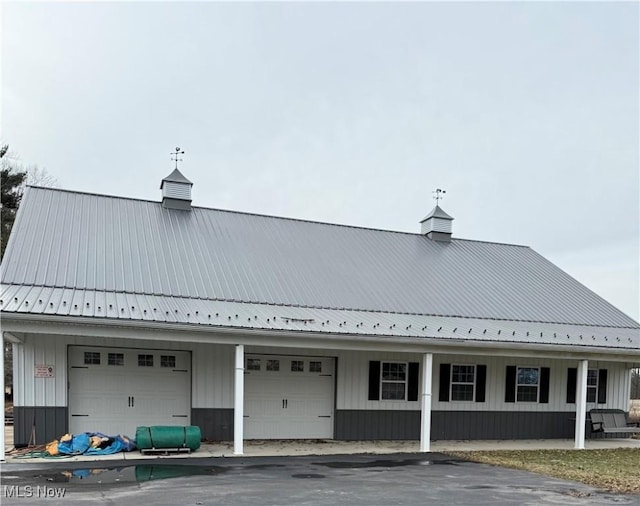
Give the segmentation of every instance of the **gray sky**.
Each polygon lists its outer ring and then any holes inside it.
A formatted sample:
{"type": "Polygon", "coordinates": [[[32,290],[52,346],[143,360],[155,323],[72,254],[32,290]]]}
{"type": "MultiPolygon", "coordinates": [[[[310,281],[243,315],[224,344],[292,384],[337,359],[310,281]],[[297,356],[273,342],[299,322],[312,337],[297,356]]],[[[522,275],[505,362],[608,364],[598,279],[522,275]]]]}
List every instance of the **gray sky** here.
{"type": "Polygon", "coordinates": [[[639,297],[639,4],[635,2],[477,3],[4,3],[2,7],[2,139],[26,163],[45,168],[63,188],[160,200],[159,181],[173,169],[169,153],[177,145],[186,151],[180,169],[194,184],[195,205],[418,233],[419,222],[433,206],[432,190],[443,187],[448,192],[441,206],[454,217],[454,237],[529,245],[634,318],[640,318],[639,297]]]}

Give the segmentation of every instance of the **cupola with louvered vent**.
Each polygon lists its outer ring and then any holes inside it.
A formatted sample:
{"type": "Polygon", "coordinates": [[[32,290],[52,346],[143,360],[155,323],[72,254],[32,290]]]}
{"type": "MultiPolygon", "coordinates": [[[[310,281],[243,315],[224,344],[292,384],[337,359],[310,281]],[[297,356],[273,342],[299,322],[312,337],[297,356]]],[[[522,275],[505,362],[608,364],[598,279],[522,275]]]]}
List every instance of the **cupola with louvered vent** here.
{"type": "Polygon", "coordinates": [[[165,208],[191,211],[191,189],[193,184],[176,168],[173,172],[162,180],[160,188],[162,191],[162,204],[165,208]]]}
{"type": "Polygon", "coordinates": [[[452,233],[452,222],[454,219],[445,212],[437,205],[436,205],[432,211],[421,221],[422,227],[421,233],[431,239],[437,241],[450,242],[452,233]]]}

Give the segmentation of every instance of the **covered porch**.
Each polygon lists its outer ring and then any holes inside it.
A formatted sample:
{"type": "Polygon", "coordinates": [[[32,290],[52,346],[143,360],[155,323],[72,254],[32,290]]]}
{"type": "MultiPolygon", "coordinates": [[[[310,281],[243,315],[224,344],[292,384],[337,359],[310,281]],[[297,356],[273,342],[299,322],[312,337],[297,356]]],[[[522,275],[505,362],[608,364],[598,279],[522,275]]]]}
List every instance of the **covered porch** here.
{"type": "Polygon", "coordinates": [[[609,393],[606,406],[619,408],[628,395],[629,364],[627,355],[580,352],[556,346],[513,346],[506,348],[487,342],[481,343],[370,336],[331,336],[306,333],[235,329],[186,328],[181,325],[159,327],[151,323],[121,326],[41,323],[30,321],[3,333],[3,338],[11,340],[23,357],[21,374],[33,378],[33,357],[46,356],[56,372],[54,376],[33,379],[33,390],[26,389],[19,407],[49,414],[53,409],[63,413],[62,422],[69,419],[68,377],[70,347],[89,346],[129,349],[181,350],[191,355],[190,424],[202,426],[205,439],[223,441],[210,449],[217,455],[250,455],[265,448],[270,450],[305,448],[305,436],[277,444],[283,437],[247,437],[246,427],[248,356],[326,357],[334,361],[332,384],[332,435],[311,438],[319,442],[306,451],[351,452],[350,441],[360,441],[369,453],[374,447],[389,448],[388,452],[418,452],[441,451],[457,444],[469,445],[471,440],[500,449],[508,440],[517,439],[519,445],[532,438],[540,442],[554,436],[551,444],[569,441],[567,431],[571,432],[571,448],[586,448],[586,415],[597,404],[589,403],[589,370],[607,368],[611,371],[605,386],[609,393]],[[443,370],[453,374],[457,365],[473,372],[471,381],[448,376],[447,395],[453,393],[453,382],[472,391],[470,399],[443,398],[443,370]],[[563,424],[563,431],[552,436],[528,435],[524,424],[539,426],[563,424]],[[469,431],[467,427],[490,426],[495,419],[500,427],[511,427],[510,431],[487,437],[488,432],[469,431]],[[535,385],[521,385],[510,370],[536,372],[535,385]],[[393,382],[403,386],[399,398],[374,397],[393,382]],[[400,423],[406,430],[389,437],[377,429],[382,423],[392,427],[400,423]],[[575,398],[570,402],[565,397],[571,369],[575,369],[575,398]],[[403,373],[395,378],[384,377],[384,365],[399,364],[403,373]],[[450,427],[452,420],[464,420],[457,432],[443,433],[441,427],[450,427]],[[518,399],[520,385],[531,399],[518,399]],[[379,374],[371,383],[375,363],[379,374]]]}

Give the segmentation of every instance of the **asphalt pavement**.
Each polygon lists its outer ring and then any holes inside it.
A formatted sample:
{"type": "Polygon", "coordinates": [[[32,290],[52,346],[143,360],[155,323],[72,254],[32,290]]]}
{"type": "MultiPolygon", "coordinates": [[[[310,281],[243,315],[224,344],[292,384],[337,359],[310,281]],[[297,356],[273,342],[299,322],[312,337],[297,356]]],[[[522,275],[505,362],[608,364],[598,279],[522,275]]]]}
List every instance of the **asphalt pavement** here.
{"type": "Polygon", "coordinates": [[[640,504],[640,496],[605,493],[583,484],[555,479],[531,473],[464,461],[441,454],[403,454],[386,455],[336,455],[281,457],[245,457],[128,461],[124,464],[52,461],[45,464],[23,463],[3,464],[1,469],[0,502],[3,506],[33,504],[170,506],[229,505],[428,505],[507,505],[640,504]]]}

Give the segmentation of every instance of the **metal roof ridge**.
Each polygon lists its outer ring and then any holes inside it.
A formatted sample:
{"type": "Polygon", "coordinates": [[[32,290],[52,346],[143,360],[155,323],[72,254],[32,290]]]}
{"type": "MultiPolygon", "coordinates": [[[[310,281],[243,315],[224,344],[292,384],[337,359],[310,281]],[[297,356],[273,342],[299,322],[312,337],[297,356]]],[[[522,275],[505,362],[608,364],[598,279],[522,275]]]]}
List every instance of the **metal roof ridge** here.
{"type": "Polygon", "coordinates": [[[456,237],[452,237],[452,242],[455,241],[474,242],[478,243],[493,244],[503,246],[508,246],[521,248],[532,249],[532,247],[528,245],[525,245],[513,243],[508,243],[495,241],[491,241],[474,239],[460,238],[456,237]]]}
{"type": "Polygon", "coordinates": [[[87,195],[91,196],[108,198],[112,199],[131,200],[141,202],[146,202],[160,204],[162,202],[153,200],[131,197],[98,193],[94,192],[85,191],[79,190],[74,190],[62,188],[57,188],[47,187],[35,185],[26,185],[27,188],[31,188],[41,190],[45,190],[55,192],[61,192],[82,195],[87,195]]]}
{"type": "Polygon", "coordinates": [[[252,304],[277,308],[293,307],[303,309],[310,309],[334,311],[362,312],[367,313],[444,318],[458,318],[472,320],[527,323],[554,325],[565,325],[600,328],[625,329],[640,329],[640,324],[629,326],[594,324],[575,322],[568,322],[499,318],[483,316],[471,316],[451,314],[422,313],[391,311],[387,310],[320,306],[279,303],[260,301],[242,300],[222,298],[207,298],[179,295],[138,292],[111,290],[103,290],[88,288],[82,288],[62,286],[40,285],[18,285],[11,283],[2,283],[1,288],[15,286],[32,288],[36,287],[43,288],[100,293],[120,294],[142,296],[147,296],[209,302],[222,302],[238,304],[252,304]]]}
{"type": "MultiPolygon", "coordinates": [[[[191,210],[200,209],[206,211],[212,211],[274,219],[291,221],[321,225],[379,232],[383,232],[415,236],[423,236],[418,232],[410,232],[355,225],[340,223],[334,223],[315,220],[268,214],[211,207],[193,205],[191,210]]],[[[152,200],[133,197],[113,195],[85,191],[46,187],[34,185],[27,185],[27,187],[43,190],[68,193],[91,196],[151,203],[158,205],[162,205],[161,201],[152,200]]],[[[452,242],[457,241],[474,242],[531,249],[531,246],[518,244],[481,240],[452,237],[452,242]]]]}
{"type": "MultiPolygon", "coordinates": [[[[410,235],[420,235],[422,234],[409,232],[354,225],[326,222],[315,220],[306,219],[268,214],[219,208],[193,205],[191,209],[199,209],[207,211],[212,211],[275,219],[332,226],[359,229],[410,235]]],[[[27,187],[55,192],[62,192],[81,195],[87,195],[91,196],[151,203],[161,205],[161,201],[152,200],[133,197],[106,194],[77,190],[73,190],[61,188],[55,188],[33,185],[27,185],[27,187]]]]}

